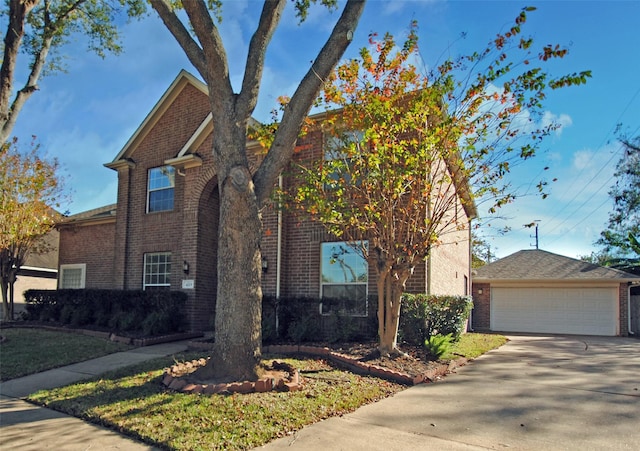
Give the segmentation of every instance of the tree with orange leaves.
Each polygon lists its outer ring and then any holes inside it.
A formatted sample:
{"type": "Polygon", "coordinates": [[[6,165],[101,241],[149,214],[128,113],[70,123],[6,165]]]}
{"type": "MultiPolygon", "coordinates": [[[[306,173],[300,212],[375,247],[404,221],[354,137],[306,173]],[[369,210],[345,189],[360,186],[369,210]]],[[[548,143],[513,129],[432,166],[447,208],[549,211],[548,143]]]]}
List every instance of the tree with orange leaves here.
{"type": "MultiPolygon", "coordinates": [[[[416,265],[427,257],[432,248],[447,238],[469,240],[470,219],[477,215],[476,204],[487,201],[489,213],[514,200],[516,193],[505,178],[513,166],[533,157],[542,139],[558,127],[540,120],[547,90],[585,83],[590,76],[589,71],[554,78],[531,62],[537,59],[541,65],[550,60],[565,57],[566,49],[547,45],[534,54],[533,40],[521,36],[521,28],[531,7],[520,13],[511,29],[495,38],[483,52],[445,62],[427,74],[422,74],[415,63],[419,58],[416,24],[412,24],[407,40],[399,49],[393,37],[387,34],[381,40],[372,34],[369,48],[361,49],[360,56],[339,66],[324,87],[322,100],[334,113],[325,125],[325,160],[299,169],[301,182],[292,195],[307,214],[324,225],[328,232],[343,239],[375,268],[377,284],[379,351],[386,355],[397,353],[397,337],[401,296],[416,265]],[[457,214],[464,208],[466,215],[457,214]]],[[[544,197],[545,181],[537,186],[544,197]]]]}
{"type": "Polygon", "coordinates": [[[59,166],[56,160],[49,161],[39,155],[38,145],[34,145],[29,153],[20,153],[16,139],[6,143],[0,149],[0,289],[2,297],[4,320],[13,320],[13,288],[16,281],[18,272],[30,252],[42,252],[46,243],[41,239],[54,225],[60,215],[55,211],[64,197],[63,179],[58,174],[59,166]]]}

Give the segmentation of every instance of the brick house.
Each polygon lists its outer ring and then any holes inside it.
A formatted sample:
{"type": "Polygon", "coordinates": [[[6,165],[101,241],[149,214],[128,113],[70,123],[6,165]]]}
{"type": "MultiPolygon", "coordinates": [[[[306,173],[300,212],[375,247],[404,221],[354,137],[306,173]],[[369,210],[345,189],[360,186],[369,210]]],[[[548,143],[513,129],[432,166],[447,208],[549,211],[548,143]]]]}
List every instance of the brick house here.
{"type": "MultiPolygon", "coordinates": [[[[211,155],[213,127],[205,85],[186,71],[181,72],[113,161],[104,165],[118,173],[118,203],[68,217],[60,225],[59,288],[162,289],[181,290],[188,294],[187,316],[191,330],[207,330],[211,328],[216,296],[216,250],[219,195],[211,155]]],[[[352,313],[359,316],[375,314],[376,305],[367,305],[367,298],[376,295],[375,271],[363,259],[326,234],[321,225],[299,219],[289,212],[268,208],[263,211],[264,235],[262,243],[263,265],[263,294],[281,297],[301,297],[320,298],[329,293],[356,296],[358,305],[352,313]],[[346,250],[345,259],[358,275],[348,280],[327,263],[330,256],[337,249],[346,250]]],[[[432,251],[428,260],[420,265],[408,282],[408,291],[440,294],[465,295],[470,292],[470,223],[472,212],[460,203],[456,208],[459,212],[459,230],[444,237],[442,243],[432,251]]],[[[323,158],[323,134],[319,130],[299,139],[295,159],[323,158]]],[[[256,143],[248,142],[247,147],[257,163],[262,148],[256,143]]]]}

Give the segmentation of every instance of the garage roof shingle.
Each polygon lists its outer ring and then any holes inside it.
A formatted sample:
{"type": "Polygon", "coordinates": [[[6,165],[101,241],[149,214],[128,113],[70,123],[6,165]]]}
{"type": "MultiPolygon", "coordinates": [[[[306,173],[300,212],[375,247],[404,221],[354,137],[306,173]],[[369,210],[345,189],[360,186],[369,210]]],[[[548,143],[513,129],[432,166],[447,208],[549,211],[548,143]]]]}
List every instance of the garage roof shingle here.
{"type": "Polygon", "coordinates": [[[621,282],[628,281],[640,282],[640,277],[617,269],[609,268],[536,249],[537,250],[522,250],[477,269],[473,281],[492,280],[573,280],[577,281],[584,280],[617,280],[621,282]]]}

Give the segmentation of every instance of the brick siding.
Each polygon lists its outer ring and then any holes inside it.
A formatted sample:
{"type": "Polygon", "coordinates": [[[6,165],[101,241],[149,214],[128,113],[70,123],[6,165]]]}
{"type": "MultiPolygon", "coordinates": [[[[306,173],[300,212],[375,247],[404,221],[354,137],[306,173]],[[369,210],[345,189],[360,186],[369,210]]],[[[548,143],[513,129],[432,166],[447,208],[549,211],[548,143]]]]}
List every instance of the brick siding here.
{"type": "MultiPolygon", "coordinates": [[[[87,263],[87,287],[102,288],[141,289],[143,285],[143,262],[145,252],[172,252],[171,290],[182,290],[182,280],[195,280],[195,289],[184,289],[188,296],[186,311],[191,330],[210,330],[213,324],[217,283],[217,236],[219,203],[218,186],[211,155],[212,139],[210,134],[195,151],[202,160],[202,165],[180,169],[175,178],[174,207],[170,212],[146,213],[148,169],[164,165],[165,160],[174,158],[202,123],[209,112],[208,98],[204,92],[187,83],[157,121],[138,138],[128,161],[118,166],[118,189],[116,222],[105,226],[61,227],[60,264],[87,263]],[[183,272],[183,261],[189,264],[189,274],[183,272]]],[[[308,221],[290,211],[284,210],[282,224],[280,296],[285,297],[318,297],[320,293],[320,246],[323,241],[334,241],[319,224],[308,221]]],[[[466,294],[464,281],[469,279],[469,253],[468,232],[457,232],[447,237],[431,254],[431,288],[427,282],[428,266],[422,261],[408,283],[408,290],[423,293],[429,289],[438,294],[466,294]]],[[[278,210],[273,204],[262,210],[264,236],[260,247],[268,266],[262,280],[263,294],[275,295],[277,287],[278,210]]],[[[323,158],[322,135],[321,131],[312,131],[299,140],[295,159],[300,161],[323,158]]],[[[376,276],[370,261],[369,282],[369,297],[376,296],[376,276]]],[[[251,163],[255,167],[258,160],[256,156],[251,163]]],[[[290,182],[285,175],[285,184],[290,182]]]]}

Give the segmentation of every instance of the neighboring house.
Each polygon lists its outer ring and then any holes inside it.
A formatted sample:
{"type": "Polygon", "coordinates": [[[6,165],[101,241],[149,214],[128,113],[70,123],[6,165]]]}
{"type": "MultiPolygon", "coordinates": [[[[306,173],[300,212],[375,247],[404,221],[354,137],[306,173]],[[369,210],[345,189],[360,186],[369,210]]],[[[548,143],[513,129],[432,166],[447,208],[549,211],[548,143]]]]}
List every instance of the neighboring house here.
{"type": "MultiPolygon", "coordinates": [[[[31,289],[55,289],[57,285],[58,269],[58,256],[59,234],[58,230],[52,229],[41,239],[46,243],[47,251],[39,253],[32,252],[28,254],[24,265],[22,265],[17,275],[17,279],[14,286],[14,319],[20,318],[20,313],[25,310],[24,292],[31,289]]],[[[2,309],[0,309],[0,316],[4,315],[2,309]]]]}
{"type": "Polygon", "coordinates": [[[594,335],[614,336],[640,332],[633,328],[630,315],[633,311],[631,300],[631,288],[640,284],[640,276],[635,275],[540,250],[523,250],[477,269],[473,277],[472,292],[474,303],[472,326],[474,330],[484,330],[510,332],[594,335]]]}
{"type": "MultiPolygon", "coordinates": [[[[209,330],[215,310],[217,277],[217,233],[219,204],[218,183],[211,156],[213,127],[205,85],[187,72],[181,72],[113,161],[105,166],[118,172],[118,195],[116,204],[69,217],[60,224],[60,288],[161,289],[181,290],[188,294],[186,312],[191,330],[209,330]]],[[[262,213],[265,233],[262,240],[263,268],[263,294],[284,298],[303,297],[314,298],[346,296],[350,298],[349,313],[355,316],[374,316],[377,304],[369,305],[368,298],[376,295],[375,270],[347,246],[327,234],[321,225],[303,220],[288,211],[279,212],[268,206],[262,213]],[[342,265],[331,264],[341,255],[342,265]]],[[[456,207],[458,230],[442,237],[441,243],[433,249],[428,260],[420,265],[408,282],[409,291],[457,295],[468,295],[470,288],[470,210],[459,203],[456,207]]],[[[324,158],[322,131],[316,130],[298,140],[295,158],[300,160],[324,158]]],[[[247,142],[247,148],[253,157],[252,164],[256,164],[264,151],[257,143],[247,142]]],[[[319,306],[318,312],[328,313],[326,306],[319,306]]],[[[283,185],[292,182],[283,176],[283,185]]]]}

